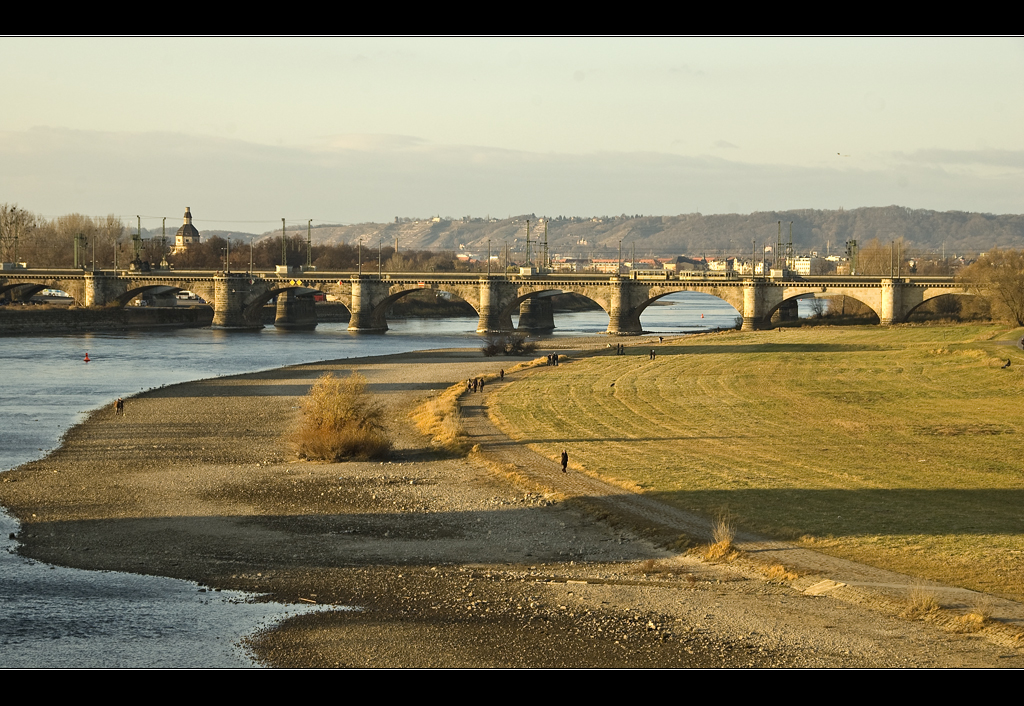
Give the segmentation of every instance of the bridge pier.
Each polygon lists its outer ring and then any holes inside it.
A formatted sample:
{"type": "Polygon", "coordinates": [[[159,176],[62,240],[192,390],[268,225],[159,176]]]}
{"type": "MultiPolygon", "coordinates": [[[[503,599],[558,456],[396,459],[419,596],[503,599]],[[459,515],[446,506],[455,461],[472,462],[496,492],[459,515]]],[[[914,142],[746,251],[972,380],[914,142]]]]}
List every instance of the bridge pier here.
{"type": "Polygon", "coordinates": [[[611,277],[611,284],[612,288],[609,303],[609,324],[606,333],[616,335],[637,335],[643,332],[639,319],[639,313],[636,307],[632,306],[631,293],[628,280],[623,280],[618,277],[611,277]]]}
{"type": "Polygon", "coordinates": [[[766,315],[765,287],[762,282],[752,282],[745,285],[743,291],[743,320],[741,330],[746,331],[756,330],[762,323],[766,315]]]}
{"type": "Polygon", "coordinates": [[[555,328],[552,306],[550,297],[531,297],[522,301],[520,305],[520,316],[517,330],[551,330],[555,328]]]}
{"type": "Polygon", "coordinates": [[[882,278],[881,283],[881,310],[879,313],[880,325],[890,325],[902,322],[901,282],[891,279],[882,278]]]}
{"type": "Polygon", "coordinates": [[[274,327],[286,330],[314,330],[317,325],[317,320],[314,302],[311,296],[299,296],[295,290],[283,290],[278,295],[274,327]]]}
{"type": "Polygon", "coordinates": [[[389,287],[387,283],[360,275],[354,275],[350,278],[351,284],[351,315],[348,330],[371,333],[387,331],[388,327],[386,320],[386,307],[377,306],[388,296],[389,287]]]}
{"type": "Polygon", "coordinates": [[[110,281],[118,279],[115,277],[107,276],[100,272],[85,271],[84,294],[84,305],[87,307],[101,307],[105,305],[114,298],[111,294],[110,289],[110,281]]]}
{"type": "Polygon", "coordinates": [[[518,287],[514,284],[501,279],[485,277],[479,279],[479,316],[477,333],[483,334],[514,331],[512,323],[510,310],[517,296],[518,287]]]}
{"type": "Polygon", "coordinates": [[[249,330],[262,329],[261,312],[247,312],[247,302],[250,292],[250,285],[246,274],[231,274],[221,275],[214,275],[214,315],[212,323],[215,327],[231,329],[249,330]]]}

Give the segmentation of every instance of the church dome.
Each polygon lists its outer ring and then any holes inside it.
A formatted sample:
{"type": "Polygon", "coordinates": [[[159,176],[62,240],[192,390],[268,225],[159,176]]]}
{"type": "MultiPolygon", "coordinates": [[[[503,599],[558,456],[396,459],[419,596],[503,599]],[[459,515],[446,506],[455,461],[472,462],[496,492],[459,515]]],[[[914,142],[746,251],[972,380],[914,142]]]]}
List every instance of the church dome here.
{"type": "Polygon", "coordinates": [[[200,243],[200,234],[197,228],[192,225],[192,216],[190,211],[190,207],[186,207],[182,225],[178,230],[175,237],[175,245],[171,254],[177,254],[184,251],[190,246],[200,243]]]}

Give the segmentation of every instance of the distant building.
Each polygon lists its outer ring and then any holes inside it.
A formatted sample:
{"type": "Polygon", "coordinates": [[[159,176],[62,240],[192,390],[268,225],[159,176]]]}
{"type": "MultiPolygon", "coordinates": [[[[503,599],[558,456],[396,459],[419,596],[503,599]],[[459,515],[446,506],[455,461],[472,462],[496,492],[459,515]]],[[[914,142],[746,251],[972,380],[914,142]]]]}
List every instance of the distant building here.
{"type": "Polygon", "coordinates": [[[192,216],[190,212],[190,207],[186,207],[182,225],[178,230],[175,237],[175,244],[171,254],[178,254],[185,251],[190,247],[200,243],[200,233],[192,224],[192,216]]]}

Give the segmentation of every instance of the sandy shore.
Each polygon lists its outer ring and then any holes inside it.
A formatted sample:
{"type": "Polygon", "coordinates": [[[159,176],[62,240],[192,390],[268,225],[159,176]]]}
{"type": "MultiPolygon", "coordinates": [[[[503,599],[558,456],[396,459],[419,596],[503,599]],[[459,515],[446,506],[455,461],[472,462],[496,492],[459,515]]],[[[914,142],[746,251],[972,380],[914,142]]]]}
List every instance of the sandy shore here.
{"type": "Polygon", "coordinates": [[[103,409],[69,432],[59,451],[3,475],[0,500],[22,522],[21,553],[40,560],[79,568],[127,571],[190,579],[211,587],[267,593],[273,600],[358,607],[297,617],[249,641],[260,661],[275,666],[1022,666],[1021,652],[924,624],[889,618],[857,605],[763,580],[741,567],[708,565],[657,546],[663,537],[640,538],[629,520],[631,494],[598,486],[576,474],[561,475],[554,463],[507,439],[490,423],[482,394],[465,398],[466,427],[479,450],[466,458],[447,458],[434,452],[407,418],[417,402],[457,381],[510,367],[508,360],[482,358],[477,351],[445,351],[313,364],[160,388],[130,399],[123,419],[103,409]],[[318,375],[359,370],[384,405],[397,447],[390,462],[308,463],[296,461],[287,438],[297,419],[299,398],[318,375]],[[615,527],[598,519],[610,507],[615,527]]]}

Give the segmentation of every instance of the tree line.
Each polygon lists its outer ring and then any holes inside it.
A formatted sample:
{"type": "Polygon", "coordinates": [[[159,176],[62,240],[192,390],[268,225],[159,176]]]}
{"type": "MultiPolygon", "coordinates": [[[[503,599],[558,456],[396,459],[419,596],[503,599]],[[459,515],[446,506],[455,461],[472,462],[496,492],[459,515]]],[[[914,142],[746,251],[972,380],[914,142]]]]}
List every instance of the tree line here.
{"type": "Polygon", "coordinates": [[[383,271],[439,272],[476,270],[487,265],[460,261],[453,251],[413,250],[397,252],[393,245],[377,248],[347,244],[314,244],[307,250],[306,239],[301,235],[268,237],[255,242],[215,235],[202,237],[203,241],[173,255],[174,237],[149,236],[144,238],[127,227],[117,216],[95,217],[73,214],[47,219],[9,204],[0,204],[0,262],[22,261],[34,268],[89,268],[108,269],[113,267],[126,268],[135,260],[155,266],[164,261],[176,269],[223,269],[228,265],[232,271],[265,270],[284,264],[291,266],[306,265],[309,259],[317,269],[328,271],[356,270],[361,260],[364,271],[375,271],[379,264],[383,271]]]}

